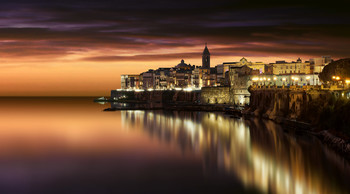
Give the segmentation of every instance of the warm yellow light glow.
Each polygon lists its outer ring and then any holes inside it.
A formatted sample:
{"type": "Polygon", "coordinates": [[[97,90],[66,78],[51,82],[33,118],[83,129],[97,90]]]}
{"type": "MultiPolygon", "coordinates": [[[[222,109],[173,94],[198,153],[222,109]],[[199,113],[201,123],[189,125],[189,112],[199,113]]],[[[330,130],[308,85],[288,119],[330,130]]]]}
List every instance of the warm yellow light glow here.
{"type": "Polygon", "coordinates": [[[268,82],[269,81],[272,79],[268,78],[268,82]]]}
{"type": "Polygon", "coordinates": [[[338,76],[334,79],[339,80],[340,80],[340,77],[338,76]]]}
{"type": "Polygon", "coordinates": [[[332,79],[336,79],[336,76],[333,76],[332,79]]]}
{"type": "Polygon", "coordinates": [[[194,89],[190,88],[185,88],[182,90],[187,91],[192,91],[194,89]]]}
{"type": "Polygon", "coordinates": [[[306,79],[309,80],[310,78],[310,76],[307,76],[306,79]]]}
{"type": "Polygon", "coordinates": [[[253,79],[252,77],[252,81],[258,81],[260,79],[258,77],[254,77],[253,79]]]}
{"type": "Polygon", "coordinates": [[[347,84],[350,84],[350,80],[345,80],[346,85],[347,84]]]}
{"type": "Polygon", "coordinates": [[[283,81],[286,81],[286,78],[282,78],[283,81]]]}
{"type": "Polygon", "coordinates": [[[277,79],[277,77],[272,78],[276,81],[277,79]]]}
{"type": "MultiPolygon", "coordinates": [[[[136,114],[131,112],[121,112],[125,124],[123,127],[129,126],[135,130],[135,126],[146,126],[149,133],[160,132],[156,137],[162,140],[170,137],[167,141],[172,145],[192,145],[188,148],[197,155],[210,154],[212,145],[216,145],[220,148],[220,152],[214,156],[217,161],[217,167],[238,177],[246,187],[255,187],[263,192],[294,194],[299,193],[342,193],[342,188],[334,187],[324,175],[321,170],[320,176],[312,176],[315,171],[309,168],[307,164],[308,158],[304,156],[305,151],[302,147],[292,143],[292,139],[287,138],[285,144],[291,146],[287,147],[282,146],[280,149],[272,149],[264,148],[261,143],[253,139],[251,131],[242,121],[228,119],[228,118],[210,113],[203,115],[202,122],[194,122],[188,114],[185,118],[177,116],[169,116],[161,114],[155,112],[152,116],[148,114],[144,115],[140,113],[136,114]],[[166,131],[169,136],[161,135],[166,131]],[[130,121],[136,124],[131,126],[130,121]],[[178,133],[183,130],[184,134],[178,133]],[[185,135],[186,138],[181,138],[185,135]]],[[[281,141],[274,129],[274,126],[267,124],[266,126],[275,144],[281,141]]],[[[192,118],[197,120],[197,117],[192,118]]]]}

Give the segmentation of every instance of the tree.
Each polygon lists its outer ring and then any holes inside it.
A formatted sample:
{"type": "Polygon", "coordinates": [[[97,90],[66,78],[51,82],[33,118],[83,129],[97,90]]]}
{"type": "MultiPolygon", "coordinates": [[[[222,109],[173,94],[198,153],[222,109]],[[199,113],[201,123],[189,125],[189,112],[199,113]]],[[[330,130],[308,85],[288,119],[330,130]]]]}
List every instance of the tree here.
{"type": "Polygon", "coordinates": [[[347,59],[341,59],[333,62],[324,67],[323,71],[319,74],[319,77],[324,83],[328,81],[333,81],[332,77],[335,76],[339,76],[341,80],[350,79],[350,58],[345,58],[347,59]]]}

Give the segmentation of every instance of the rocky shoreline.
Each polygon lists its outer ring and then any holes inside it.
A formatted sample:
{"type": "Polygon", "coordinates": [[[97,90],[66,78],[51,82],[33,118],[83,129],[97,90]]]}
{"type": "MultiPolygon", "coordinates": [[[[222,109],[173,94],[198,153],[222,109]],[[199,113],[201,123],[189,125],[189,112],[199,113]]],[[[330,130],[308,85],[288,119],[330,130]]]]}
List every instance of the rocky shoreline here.
{"type": "Polygon", "coordinates": [[[317,131],[316,135],[323,143],[335,150],[339,153],[341,153],[346,159],[350,160],[350,142],[343,139],[339,137],[335,136],[329,132],[325,130],[322,131],[318,132],[317,131]]]}

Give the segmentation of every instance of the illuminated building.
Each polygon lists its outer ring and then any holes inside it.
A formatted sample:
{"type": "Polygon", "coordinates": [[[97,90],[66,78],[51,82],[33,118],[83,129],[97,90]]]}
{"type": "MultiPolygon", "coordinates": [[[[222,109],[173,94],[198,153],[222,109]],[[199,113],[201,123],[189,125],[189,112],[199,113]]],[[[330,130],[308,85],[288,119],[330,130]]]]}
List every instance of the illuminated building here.
{"type": "Polygon", "coordinates": [[[226,63],[222,63],[224,64],[217,65],[216,68],[217,74],[216,72],[217,78],[217,86],[229,86],[229,69],[231,65],[226,63]]]}
{"type": "Polygon", "coordinates": [[[296,62],[276,61],[276,63],[272,64],[273,66],[273,73],[274,75],[291,74],[309,74],[311,73],[310,62],[307,61],[303,62],[302,61],[299,57],[298,60],[296,62]]]}
{"type": "Polygon", "coordinates": [[[154,70],[150,69],[149,71],[142,73],[142,79],[143,85],[142,83],[143,89],[155,88],[154,87],[154,70]]]}
{"type": "Polygon", "coordinates": [[[251,77],[252,84],[254,85],[265,86],[276,86],[278,87],[296,85],[300,86],[311,85],[315,86],[316,85],[321,85],[320,79],[319,79],[318,75],[314,74],[306,74],[294,75],[291,74],[287,75],[256,75],[251,77]]]}
{"type": "Polygon", "coordinates": [[[140,75],[121,75],[121,89],[139,89],[140,87],[140,75]]]}
{"type": "Polygon", "coordinates": [[[245,57],[241,58],[239,62],[227,62],[223,63],[225,70],[225,65],[226,67],[226,68],[233,67],[240,67],[245,65],[250,68],[254,70],[258,70],[260,74],[265,73],[265,66],[266,64],[262,62],[251,62],[246,59],[247,58],[243,58],[245,57]]]}
{"type": "Polygon", "coordinates": [[[209,78],[210,82],[209,80],[209,86],[217,86],[217,72],[216,68],[210,68],[209,78]]]}
{"type": "Polygon", "coordinates": [[[154,72],[155,76],[154,75],[155,83],[154,81],[155,87],[155,89],[166,89],[174,87],[174,82],[172,69],[170,68],[159,68],[154,72]]]}
{"type": "Polygon", "coordinates": [[[324,57],[310,59],[310,66],[311,72],[317,74],[321,73],[324,67],[333,61],[330,56],[322,56],[324,57]]]}
{"type": "Polygon", "coordinates": [[[191,85],[196,88],[200,88],[203,87],[202,72],[200,68],[198,67],[197,67],[192,71],[191,80],[191,85]]]}

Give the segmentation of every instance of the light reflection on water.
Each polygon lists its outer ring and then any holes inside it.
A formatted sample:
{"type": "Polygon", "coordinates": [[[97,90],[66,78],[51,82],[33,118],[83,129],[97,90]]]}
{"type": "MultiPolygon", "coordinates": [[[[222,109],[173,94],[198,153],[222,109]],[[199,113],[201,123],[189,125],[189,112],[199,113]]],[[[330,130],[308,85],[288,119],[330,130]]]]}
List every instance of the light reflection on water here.
{"type": "Polygon", "coordinates": [[[292,132],[285,132],[278,126],[271,122],[240,120],[233,119],[218,113],[208,113],[149,111],[127,111],[103,112],[102,110],[110,105],[93,104],[92,99],[78,98],[0,98],[0,193],[155,193],[255,193],[256,190],[269,193],[347,193],[350,187],[348,183],[350,179],[349,164],[333,152],[321,145],[317,139],[292,132]]]}
{"type": "Polygon", "coordinates": [[[281,127],[269,121],[233,119],[218,113],[165,112],[159,111],[121,111],[122,127],[127,130],[140,129],[147,132],[150,136],[168,144],[176,144],[184,153],[188,152],[202,156],[204,171],[216,170],[236,176],[246,187],[254,187],[263,192],[270,193],[298,194],[303,193],[348,193],[349,186],[347,182],[350,177],[350,168],[347,162],[320,143],[316,138],[299,134],[292,131],[284,132],[281,127]]]}

